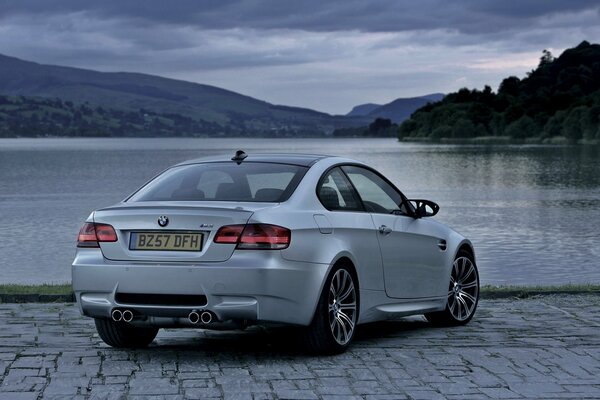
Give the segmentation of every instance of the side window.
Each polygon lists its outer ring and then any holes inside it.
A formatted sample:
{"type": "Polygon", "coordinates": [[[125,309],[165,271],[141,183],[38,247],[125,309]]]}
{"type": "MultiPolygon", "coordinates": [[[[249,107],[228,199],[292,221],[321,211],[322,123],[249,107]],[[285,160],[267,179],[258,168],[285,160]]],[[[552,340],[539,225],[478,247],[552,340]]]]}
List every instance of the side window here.
{"type": "Polygon", "coordinates": [[[360,196],[367,211],[374,213],[387,213],[400,212],[406,215],[401,195],[381,177],[375,173],[367,169],[353,166],[344,166],[343,169],[346,173],[360,196]]]}
{"type": "Polygon", "coordinates": [[[317,195],[323,206],[329,210],[359,211],[363,211],[360,202],[355,193],[352,186],[339,168],[334,168],[323,177],[317,190],[317,195]]]}

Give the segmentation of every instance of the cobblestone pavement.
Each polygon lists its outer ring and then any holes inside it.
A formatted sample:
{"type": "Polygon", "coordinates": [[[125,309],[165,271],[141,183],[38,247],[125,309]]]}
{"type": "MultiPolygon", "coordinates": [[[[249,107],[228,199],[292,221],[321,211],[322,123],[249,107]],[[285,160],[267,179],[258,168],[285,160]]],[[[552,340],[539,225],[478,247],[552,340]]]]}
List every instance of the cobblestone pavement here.
{"type": "Polygon", "coordinates": [[[546,296],[524,300],[483,300],[474,320],[467,327],[433,328],[421,318],[404,319],[365,326],[360,329],[355,343],[347,353],[332,357],[311,357],[298,350],[289,329],[268,329],[254,327],[242,332],[217,332],[193,330],[162,330],[150,349],[131,351],[110,349],[96,335],[93,320],[81,317],[73,304],[0,304],[0,399],[73,398],[92,399],[145,398],[310,399],[504,399],[523,398],[566,399],[600,398],[600,296],[580,295],[576,296],[546,296]]]}

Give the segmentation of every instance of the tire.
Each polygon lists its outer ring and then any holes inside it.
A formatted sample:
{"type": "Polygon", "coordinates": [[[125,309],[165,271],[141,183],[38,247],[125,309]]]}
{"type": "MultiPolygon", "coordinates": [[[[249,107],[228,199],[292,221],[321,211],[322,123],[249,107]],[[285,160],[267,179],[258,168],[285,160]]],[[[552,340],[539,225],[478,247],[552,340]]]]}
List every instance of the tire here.
{"type": "Polygon", "coordinates": [[[153,341],[157,334],[159,329],[157,328],[146,328],[136,327],[124,322],[117,322],[105,319],[99,319],[95,318],[95,323],[97,331],[101,339],[109,346],[117,348],[135,348],[146,347],[153,341]]]}
{"type": "Polygon", "coordinates": [[[473,318],[478,304],[479,296],[479,274],[475,263],[471,254],[461,250],[458,253],[453,263],[448,292],[446,308],[442,311],[429,313],[425,314],[426,319],[433,324],[441,326],[452,326],[465,325],[473,318]]]}
{"type": "Polygon", "coordinates": [[[305,347],[312,353],[329,355],[342,353],[348,348],[354,336],[358,319],[359,301],[357,281],[351,269],[344,266],[338,266],[333,268],[325,282],[313,319],[304,336],[305,347]]]}

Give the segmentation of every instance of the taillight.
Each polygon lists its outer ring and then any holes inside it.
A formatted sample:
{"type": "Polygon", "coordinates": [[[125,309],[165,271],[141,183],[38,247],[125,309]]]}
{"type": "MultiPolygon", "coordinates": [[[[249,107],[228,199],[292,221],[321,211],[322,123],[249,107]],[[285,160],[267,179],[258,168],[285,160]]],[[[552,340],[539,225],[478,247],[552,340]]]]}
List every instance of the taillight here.
{"type": "Polygon", "coordinates": [[[229,226],[224,226],[219,229],[216,234],[214,240],[215,243],[223,243],[236,244],[238,241],[241,234],[244,229],[245,225],[227,225],[229,226]]]}
{"type": "Polygon", "coordinates": [[[107,224],[101,224],[86,222],[80,230],[77,241],[77,247],[99,247],[99,242],[117,242],[117,237],[116,232],[112,226],[107,224]]]}
{"type": "Polygon", "coordinates": [[[232,244],[237,243],[236,249],[284,249],[289,246],[291,239],[291,232],[289,229],[275,225],[263,224],[250,224],[246,225],[234,225],[224,226],[220,228],[214,238],[214,242],[219,243],[227,243],[232,244]]]}
{"type": "Polygon", "coordinates": [[[98,237],[98,242],[117,242],[117,235],[114,229],[111,225],[105,224],[95,224],[95,228],[97,239],[98,237]]]}

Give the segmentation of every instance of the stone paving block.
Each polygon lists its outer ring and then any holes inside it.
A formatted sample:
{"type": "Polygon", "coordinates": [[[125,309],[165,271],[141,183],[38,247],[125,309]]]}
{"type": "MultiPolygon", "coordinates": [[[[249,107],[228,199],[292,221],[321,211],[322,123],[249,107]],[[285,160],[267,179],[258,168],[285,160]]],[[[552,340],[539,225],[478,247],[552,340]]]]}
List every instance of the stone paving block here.
{"type": "Polygon", "coordinates": [[[18,348],[12,349],[4,348],[0,348],[0,360],[5,361],[14,361],[17,356],[18,348]],[[8,352],[6,351],[9,350],[8,352]]]}
{"type": "Polygon", "coordinates": [[[129,395],[137,395],[150,396],[154,395],[158,396],[179,394],[179,389],[177,384],[168,378],[159,378],[154,377],[150,378],[133,378],[129,383],[129,395]]]}
{"type": "Polygon", "coordinates": [[[271,385],[275,391],[283,391],[294,390],[298,389],[294,381],[282,380],[276,380],[274,381],[270,381],[271,385]]]}
{"type": "Polygon", "coordinates": [[[275,400],[276,398],[274,394],[275,393],[253,393],[253,400],[275,400]]]}
{"type": "Polygon", "coordinates": [[[40,395],[40,393],[34,392],[0,392],[0,400],[37,400],[40,395]]]}
{"type": "Polygon", "coordinates": [[[342,396],[349,396],[354,394],[348,384],[340,385],[332,385],[322,384],[314,388],[315,393],[319,394],[323,396],[329,395],[342,396]]]}
{"type": "Polygon", "coordinates": [[[112,375],[108,376],[103,376],[105,385],[123,385],[127,383],[130,378],[130,375],[121,375],[119,376],[112,375]]]}
{"type": "Polygon", "coordinates": [[[405,393],[410,399],[415,400],[444,400],[447,398],[438,392],[431,390],[409,390],[405,393]]]}
{"type": "Polygon", "coordinates": [[[507,388],[488,388],[484,387],[479,389],[483,393],[489,397],[495,399],[516,399],[522,396],[512,391],[507,388]]]}
{"type": "Polygon", "coordinates": [[[378,381],[371,380],[369,381],[353,381],[349,384],[352,390],[355,394],[363,395],[374,394],[381,394],[392,393],[396,390],[394,386],[390,384],[378,382],[378,381]]]}
{"type": "Polygon", "coordinates": [[[88,400],[126,400],[127,398],[124,394],[112,393],[101,393],[97,394],[93,394],[89,395],[88,400]]]}
{"type": "Polygon", "coordinates": [[[223,398],[225,400],[253,400],[253,398],[252,394],[248,393],[225,392],[223,398]]]}
{"type": "Polygon", "coordinates": [[[184,380],[180,380],[180,383],[182,387],[187,388],[202,388],[215,387],[216,385],[212,379],[186,379],[184,380]]]}
{"type": "Polygon", "coordinates": [[[373,372],[368,369],[349,369],[351,370],[347,370],[348,375],[353,379],[356,380],[376,380],[378,379],[373,372]]]}
{"type": "Polygon", "coordinates": [[[184,393],[186,398],[194,399],[217,398],[222,398],[222,391],[218,388],[214,387],[212,388],[185,388],[184,393]]]}
{"type": "Polygon", "coordinates": [[[555,383],[550,382],[538,383],[515,383],[509,385],[510,390],[522,396],[531,398],[535,398],[543,394],[552,394],[552,395],[566,391],[564,387],[555,383]]]}
{"type": "Polygon", "coordinates": [[[236,385],[231,384],[227,385],[221,385],[221,390],[225,393],[241,393],[264,392],[268,392],[271,390],[270,386],[266,383],[248,383],[250,384],[236,385]]]}
{"type": "Polygon", "coordinates": [[[433,383],[428,386],[433,389],[444,395],[451,395],[455,394],[462,395],[473,394],[477,394],[481,393],[479,389],[474,385],[470,383],[469,384],[461,383],[433,383]]]}
{"type": "Polygon", "coordinates": [[[313,391],[307,390],[284,390],[280,391],[276,391],[276,395],[277,395],[279,399],[310,400],[318,400],[318,396],[313,391]]]}

